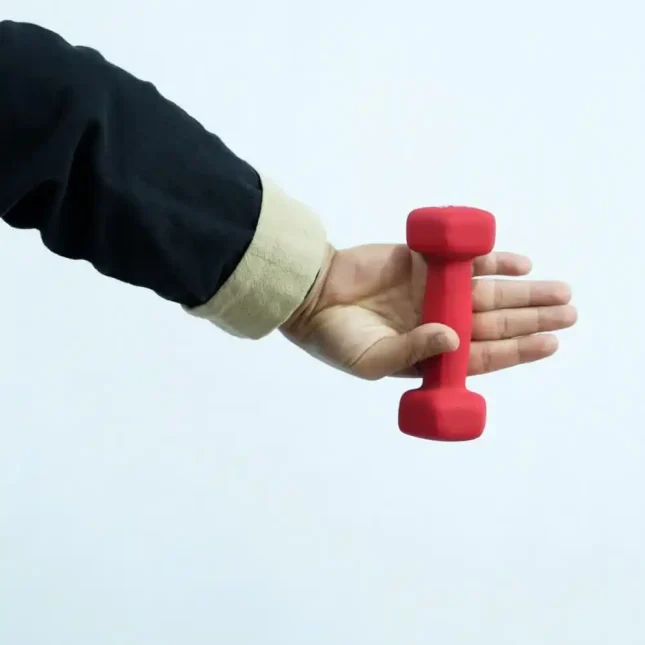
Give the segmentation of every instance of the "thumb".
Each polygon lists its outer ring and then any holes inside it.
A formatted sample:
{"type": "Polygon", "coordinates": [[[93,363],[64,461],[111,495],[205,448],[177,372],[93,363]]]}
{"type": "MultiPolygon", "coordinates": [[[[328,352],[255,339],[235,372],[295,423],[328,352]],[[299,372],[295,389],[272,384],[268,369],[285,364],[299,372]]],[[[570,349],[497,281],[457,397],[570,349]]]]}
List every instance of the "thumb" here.
{"type": "Polygon", "coordinates": [[[455,331],[451,328],[438,323],[429,323],[417,327],[406,333],[385,337],[378,341],[367,350],[353,368],[356,375],[369,380],[375,380],[407,370],[422,361],[442,353],[455,351],[459,345],[459,339],[455,331]]]}

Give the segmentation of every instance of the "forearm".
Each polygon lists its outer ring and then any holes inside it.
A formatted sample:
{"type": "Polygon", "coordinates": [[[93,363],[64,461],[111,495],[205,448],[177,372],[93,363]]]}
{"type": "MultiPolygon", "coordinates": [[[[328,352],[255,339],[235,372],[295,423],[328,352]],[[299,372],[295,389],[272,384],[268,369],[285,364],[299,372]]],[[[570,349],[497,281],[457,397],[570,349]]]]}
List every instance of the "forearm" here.
{"type": "Polygon", "coordinates": [[[87,260],[102,274],[148,289],[235,334],[255,338],[265,335],[285,321],[303,301],[322,263],[325,246],[324,231],[317,217],[301,204],[291,200],[176,105],[162,97],[153,86],[110,64],[92,49],[72,46],[50,31],[31,25],[0,22],[0,168],[0,215],[13,227],[38,229],[47,248],[64,257],[87,260]]]}

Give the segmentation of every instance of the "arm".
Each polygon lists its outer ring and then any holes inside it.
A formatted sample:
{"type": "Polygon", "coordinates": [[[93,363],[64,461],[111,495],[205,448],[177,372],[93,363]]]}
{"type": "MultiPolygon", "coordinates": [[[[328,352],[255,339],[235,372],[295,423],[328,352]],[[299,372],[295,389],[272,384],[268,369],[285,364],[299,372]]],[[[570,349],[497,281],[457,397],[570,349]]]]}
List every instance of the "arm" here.
{"type": "MultiPolygon", "coordinates": [[[[71,46],[56,34],[33,25],[0,21],[0,216],[13,227],[38,229],[46,246],[61,256],[89,261],[102,274],[149,289],[234,335],[258,339],[279,327],[288,338],[326,363],[367,379],[419,373],[415,365],[458,344],[455,331],[438,324],[420,324],[426,268],[421,258],[402,245],[369,245],[337,252],[327,244],[321,222],[306,207],[284,194],[173,103],[163,98],[154,87],[117,68],[89,48],[71,46]]],[[[575,310],[567,304],[571,295],[564,284],[477,280],[473,295],[474,313],[469,373],[480,373],[550,356],[557,346],[553,338],[540,332],[557,330],[575,323],[575,310]]],[[[494,253],[477,261],[478,274],[524,275],[529,269],[525,257],[494,253]]]]}
{"type": "Polygon", "coordinates": [[[238,336],[260,338],[285,322],[303,301],[323,263],[326,246],[324,229],[318,218],[303,205],[288,197],[181,109],[158,93],[153,85],[141,81],[113,65],[92,49],[72,46],[52,32],[34,25],[0,22],[0,215],[13,228],[37,229],[48,249],[66,258],[87,260],[102,274],[155,292],[160,296],[238,336]]]}

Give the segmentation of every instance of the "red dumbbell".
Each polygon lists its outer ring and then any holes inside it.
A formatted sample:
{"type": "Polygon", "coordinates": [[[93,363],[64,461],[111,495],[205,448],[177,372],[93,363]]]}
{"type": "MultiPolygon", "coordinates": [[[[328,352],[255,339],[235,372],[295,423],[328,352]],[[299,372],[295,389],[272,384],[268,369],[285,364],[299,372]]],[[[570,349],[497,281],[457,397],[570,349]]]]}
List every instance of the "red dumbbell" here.
{"type": "Polygon", "coordinates": [[[490,212],[468,207],[418,208],[409,214],[407,221],[407,243],[411,249],[424,255],[429,263],[422,318],[423,323],[438,322],[453,328],[459,336],[460,344],[456,351],[431,358],[421,365],[423,382],[419,389],[406,392],[401,399],[399,411],[399,427],[404,433],[417,437],[442,441],[463,441],[475,439],[483,433],[486,420],[486,404],[483,397],[466,389],[466,382],[472,327],[472,263],[474,258],[491,253],[495,240],[495,218],[490,212]]]}

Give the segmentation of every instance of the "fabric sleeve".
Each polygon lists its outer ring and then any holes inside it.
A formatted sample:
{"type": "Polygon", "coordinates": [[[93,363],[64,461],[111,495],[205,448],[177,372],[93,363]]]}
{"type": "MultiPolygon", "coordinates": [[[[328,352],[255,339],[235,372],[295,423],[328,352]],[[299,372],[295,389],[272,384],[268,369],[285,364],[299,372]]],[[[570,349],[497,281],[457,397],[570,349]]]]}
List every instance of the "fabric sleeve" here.
{"type": "Polygon", "coordinates": [[[315,213],[287,195],[171,101],[163,97],[151,83],[144,82],[105,60],[99,53],[88,47],[73,46],[56,34],[37,25],[0,21],[0,215],[11,227],[38,230],[46,247],[65,258],[89,261],[101,274],[151,291],[235,335],[259,339],[283,323],[302,302],[321,265],[326,244],[324,227],[315,213]]]}

